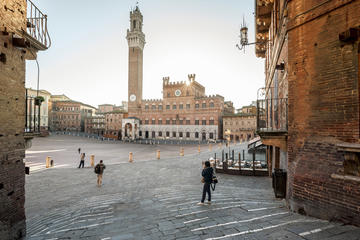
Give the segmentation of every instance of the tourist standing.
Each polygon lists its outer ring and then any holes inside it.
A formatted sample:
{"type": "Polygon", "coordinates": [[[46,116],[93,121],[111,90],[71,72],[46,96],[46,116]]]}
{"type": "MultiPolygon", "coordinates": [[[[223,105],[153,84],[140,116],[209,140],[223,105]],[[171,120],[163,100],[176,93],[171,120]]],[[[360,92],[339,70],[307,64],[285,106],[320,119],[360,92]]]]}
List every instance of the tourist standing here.
{"type": "Polygon", "coordinates": [[[103,165],[103,160],[100,160],[100,164],[99,162],[95,167],[95,172],[97,175],[97,186],[100,187],[101,187],[102,183],[102,176],[105,168],[106,168],[104,164],[103,165]]]}
{"type": "Polygon", "coordinates": [[[81,152],[81,148],[78,148],[78,152],[80,155],[81,152]]]}
{"type": "Polygon", "coordinates": [[[205,161],[205,165],[203,170],[202,171],[202,182],[204,183],[203,187],[203,191],[202,198],[200,203],[197,204],[202,205],[203,205],[206,197],[206,192],[208,195],[208,204],[211,204],[211,192],[210,187],[212,182],[213,176],[213,169],[210,165],[210,163],[209,161],[205,161]]]}
{"type": "Polygon", "coordinates": [[[85,157],[85,153],[83,153],[82,152],[81,157],[80,163],[78,168],[80,168],[82,166],[83,169],[84,167],[85,157]]]}

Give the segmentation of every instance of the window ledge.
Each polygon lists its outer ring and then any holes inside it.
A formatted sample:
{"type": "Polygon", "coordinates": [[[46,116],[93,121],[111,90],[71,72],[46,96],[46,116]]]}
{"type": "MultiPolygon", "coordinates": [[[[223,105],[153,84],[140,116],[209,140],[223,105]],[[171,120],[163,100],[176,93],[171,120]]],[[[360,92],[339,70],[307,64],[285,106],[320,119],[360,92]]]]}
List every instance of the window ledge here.
{"type": "Polygon", "coordinates": [[[360,152],[360,144],[356,143],[340,143],[335,146],[337,146],[337,150],[339,151],[348,152],[360,152]]]}
{"type": "Polygon", "coordinates": [[[360,182],[360,178],[359,176],[345,175],[335,174],[331,174],[331,178],[335,179],[344,180],[359,182],[360,182]]]}

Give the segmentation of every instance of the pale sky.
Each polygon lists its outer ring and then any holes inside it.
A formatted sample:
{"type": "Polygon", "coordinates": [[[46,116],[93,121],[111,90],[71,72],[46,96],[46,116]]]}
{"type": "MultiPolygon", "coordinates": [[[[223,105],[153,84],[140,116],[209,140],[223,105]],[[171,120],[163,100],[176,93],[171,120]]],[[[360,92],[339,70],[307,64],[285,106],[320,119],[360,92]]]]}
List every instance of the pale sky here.
{"type": "MultiPolygon", "coordinates": [[[[247,105],[256,100],[257,90],[264,86],[264,59],[256,58],[253,45],[246,48],[246,52],[240,51],[234,46],[239,42],[239,30],[244,16],[249,29],[249,42],[254,42],[254,0],[141,0],[139,6],[144,18],[143,26],[146,42],[144,50],[143,95],[145,99],[162,99],[162,77],[169,76],[171,81],[185,81],[188,74],[196,73],[196,80],[205,87],[207,95],[218,94],[224,96],[226,101],[233,101],[236,108],[247,105]]],[[[136,6],[136,0],[33,0],[39,9],[48,16],[48,27],[53,45],[46,51],[37,53],[40,66],[40,89],[44,89],[53,94],[64,94],[74,100],[96,106],[106,103],[120,105],[122,101],[127,101],[128,69],[128,46],[126,38],[126,31],[129,27],[129,11],[136,6]]],[[[36,88],[37,70],[35,61],[27,61],[26,87],[36,88]]]]}

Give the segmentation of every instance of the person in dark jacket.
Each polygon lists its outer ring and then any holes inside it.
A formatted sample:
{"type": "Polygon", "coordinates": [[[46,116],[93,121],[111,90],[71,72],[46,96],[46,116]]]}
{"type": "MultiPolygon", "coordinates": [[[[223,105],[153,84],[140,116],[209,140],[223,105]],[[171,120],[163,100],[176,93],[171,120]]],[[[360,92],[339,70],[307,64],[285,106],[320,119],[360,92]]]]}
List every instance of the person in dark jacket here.
{"type": "Polygon", "coordinates": [[[106,167],[104,163],[103,164],[103,160],[100,160],[100,163],[95,166],[95,168],[97,175],[97,186],[100,187],[101,187],[102,183],[102,177],[104,170],[106,167]]]}
{"type": "Polygon", "coordinates": [[[213,169],[214,168],[210,167],[210,163],[209,161],[205,161],[205,167],[202,171],[202,176],[204,181],[202,198],[200,203],[199,204],[199,205],[203,205],[206,197],[206,193],[208,193],[208,204],[211,204],[211,192],[210,187],[212,182],[213,174],[213,169]]]}

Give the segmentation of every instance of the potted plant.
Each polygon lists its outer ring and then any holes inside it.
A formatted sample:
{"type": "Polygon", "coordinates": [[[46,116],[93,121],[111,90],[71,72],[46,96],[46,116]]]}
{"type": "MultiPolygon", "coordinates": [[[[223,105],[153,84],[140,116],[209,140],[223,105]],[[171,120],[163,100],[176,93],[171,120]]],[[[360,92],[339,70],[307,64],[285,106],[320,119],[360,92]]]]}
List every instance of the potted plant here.
{"type": "Polygon", "coordinates": [[[40,96],[36,96],[38,97],[35,97],[35,105],[40,106],[43,101],[45,100],[44,97],[40,96]]]}

